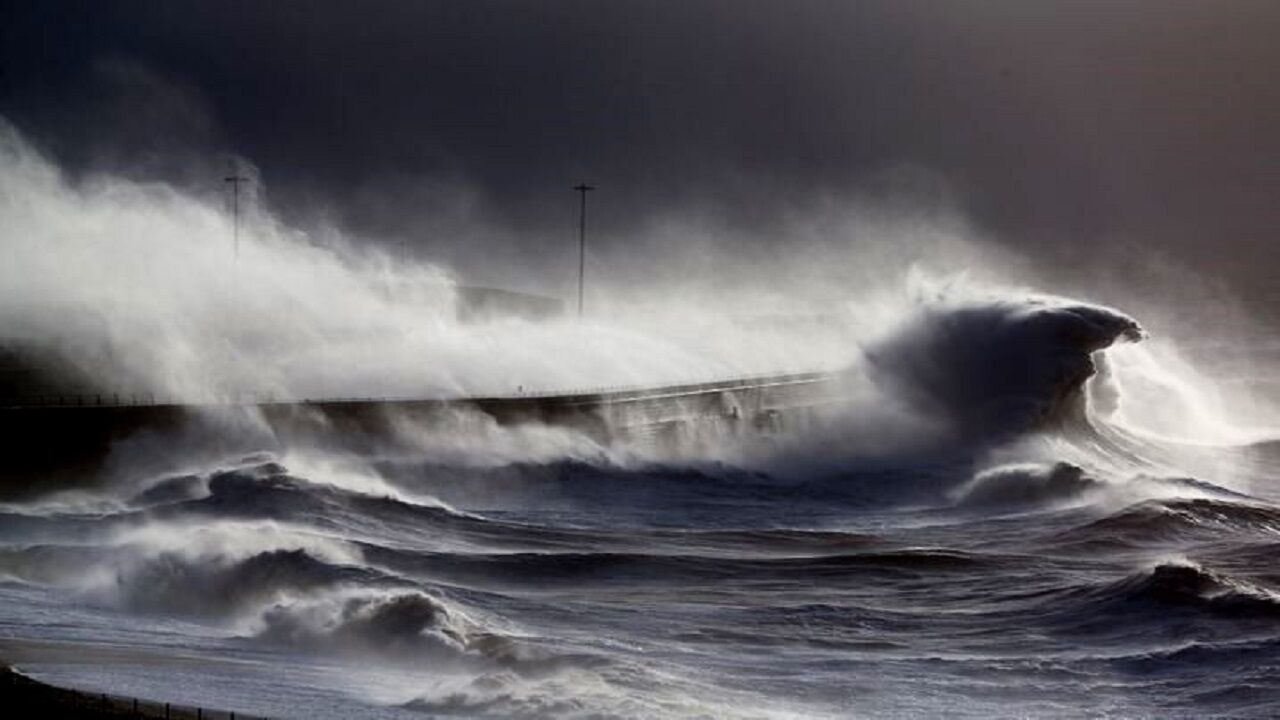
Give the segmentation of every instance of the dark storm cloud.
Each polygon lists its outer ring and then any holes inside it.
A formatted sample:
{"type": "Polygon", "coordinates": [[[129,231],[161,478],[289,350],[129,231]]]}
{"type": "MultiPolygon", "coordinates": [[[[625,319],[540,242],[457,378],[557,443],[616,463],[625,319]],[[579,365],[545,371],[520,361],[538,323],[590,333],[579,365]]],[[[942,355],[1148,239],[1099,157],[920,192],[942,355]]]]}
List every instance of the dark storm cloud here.
{"type": "Polygon", "coordinates": [[[1149,246],[1267,293],[1277,211],[1280,87],[1276,82],[1280,5],[1270,2],[724,2],[226,2],[8,3],[0,111],[73,165],[121,165],[194,183],[230,152],[259,164],[276,203],[299,215],[319,208],[353,230],[414,241],[425,216],[464,204],[472,216],[532,237],[563,228],[573,205],[566,188],[584,178],[601,186],[599,224],[616,243],[656,214],[694,208],[730,219],[759,242],[785,243],[770,219],[812,197],[872,191],[898,167],[923,168],[953,188],[980,226],[1007,242],[1055,258],[1121,242],[1149,246]]]}

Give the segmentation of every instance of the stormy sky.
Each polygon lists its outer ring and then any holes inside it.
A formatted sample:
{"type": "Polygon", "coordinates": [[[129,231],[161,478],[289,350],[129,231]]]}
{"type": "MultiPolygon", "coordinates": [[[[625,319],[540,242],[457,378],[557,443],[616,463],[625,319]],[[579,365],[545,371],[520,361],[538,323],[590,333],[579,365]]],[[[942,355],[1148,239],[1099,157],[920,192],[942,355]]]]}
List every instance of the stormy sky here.
{"type": "Polygon", "coordinates": [[[543,273],[570,257],[576,206],[570,186],[585,180],[600,187],[591,205],[597,253],[660,248],[637,240],[664,217],[710,217],[744,248],[783,254],[805,239],[788,231],[794,217],[823,213],[848,198],[904,197],[948,205],[985,239],[1063,271],[1094,272],[1086,258],[1111,257],[1139,276],[1149,264],[1172,263],[1229,286],[1264,311],[1280,299],[1273,276],[1280,214],[1280,4],[1273,2],[1060,1],[1010,0],[917,2],[704,0],[662,1],[256,2],[69,2],[5,0],[0,6],[0,114],[74,172],[108,171],[178,184],[195,192],[220,193],[229,156],[245,158],[259,169],[271,206],[300,224],[330,223],[374,242],[445,261],[477,281],[519,285],[515,271],[543,273]]]}

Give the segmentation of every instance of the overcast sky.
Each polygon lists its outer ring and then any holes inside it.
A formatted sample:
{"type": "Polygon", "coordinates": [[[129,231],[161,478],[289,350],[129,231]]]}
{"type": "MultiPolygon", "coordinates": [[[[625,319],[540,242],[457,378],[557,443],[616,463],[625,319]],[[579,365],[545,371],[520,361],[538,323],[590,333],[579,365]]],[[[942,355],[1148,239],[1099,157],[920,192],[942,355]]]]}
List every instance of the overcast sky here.
{"type": "Polygon", "coordinates": [[[1230,283],[1261,306],[1280,300],[1274,279],[1280,200],[1280,3],[1237,1],[760,1],[274,2],[72,2],[0,1],[0,112],[72,170],[112,170],[216,193],[230,153],[257,164],[273,205],[302,224],[327,221],[369,238],[441,257],[489,283],[523,262],[543,268],[571,235],[576,207],[569,187],[585,179],[601,188],[591,201],[602,250],[624,248],[658,218],[701,213],[740,231],[743,245],[781,251],[798,242],[778,219],[830,207],[833,198],[876,196],[886,184],[928,198],[941,194],[984,235],[1050,265],[1117,248],[1153,253],[1230,283]],[[439,237],[471,222],[486,229],[472,237],[439,237]],[[480,256],[506,268],[487,277],[480,256]]]}

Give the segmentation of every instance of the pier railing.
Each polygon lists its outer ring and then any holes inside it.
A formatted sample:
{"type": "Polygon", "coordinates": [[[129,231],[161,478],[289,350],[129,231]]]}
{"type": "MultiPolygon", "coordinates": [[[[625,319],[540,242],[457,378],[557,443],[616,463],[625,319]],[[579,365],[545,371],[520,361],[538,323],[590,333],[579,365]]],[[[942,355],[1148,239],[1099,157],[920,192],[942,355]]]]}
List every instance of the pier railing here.
{"type": "Polygon", "coordinates": [[[3,697],[7,717],[31,717],[110,718],[148,720],[269,720],[266,716],[245,714],[232,711],[210,709],[197,705],[187,705],[162,702],[123,695],[88,692],[46,684],[0,665],[0,697],[3,697]]]}
{"type": "Polygon", "coordinates": [[[768,385],[819,382],[833,377],[833,370],[802,370],[743,375],[664,384],[627,384],[604,386],[527,390],[520,386],[511,391],[484,394],[390,395],[286,397],[270,392],[251,392],[169,395],[147,392],[42,393],[0,396],[0,408],[91,408],[190,406],[245,406],[368,403],[461,402],[484,400],[532,400],[576,397],[620,400],[631,396],[642,397],[727,391],[768,385]]]}

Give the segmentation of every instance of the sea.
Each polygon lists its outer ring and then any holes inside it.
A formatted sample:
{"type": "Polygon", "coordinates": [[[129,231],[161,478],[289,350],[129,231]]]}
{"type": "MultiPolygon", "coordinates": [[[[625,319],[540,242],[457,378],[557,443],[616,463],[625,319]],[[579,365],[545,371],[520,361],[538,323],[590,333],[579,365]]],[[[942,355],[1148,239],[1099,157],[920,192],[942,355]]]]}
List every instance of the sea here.
{"type": "Polygon", "coordinates": [[[1280,442],[1264,423],[1245,423],[1186,362],[1156,353],[1139,319],[1091,302],[1008,292],[922,305],[909,319],[865,346],[843,376],[851,389],[800,420],[765,429],[689,421],[686,441],[547,437],[531,429],[462,425],[449,430],[456,443],[424,443],[418,452],[354,453],[335,448],[250,442],[232,452],[184,456],[180,441],[164,449],[174,469],[115,463],[112,478],[0,505],[0,657],[37,679],[79,689],[280,718],[707,718],[1276,717],[1280,712],[1280,442]]]}

